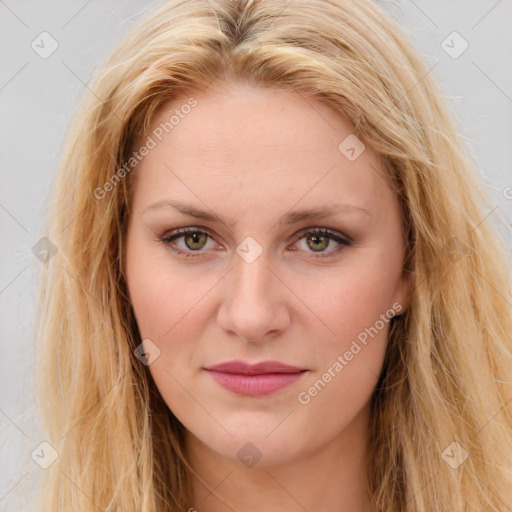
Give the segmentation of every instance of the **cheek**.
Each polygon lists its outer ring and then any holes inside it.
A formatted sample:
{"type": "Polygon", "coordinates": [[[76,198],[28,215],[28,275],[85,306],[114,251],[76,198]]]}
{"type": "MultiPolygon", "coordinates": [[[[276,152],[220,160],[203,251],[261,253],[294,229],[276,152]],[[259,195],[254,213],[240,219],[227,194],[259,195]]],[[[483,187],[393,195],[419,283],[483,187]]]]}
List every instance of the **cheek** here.
{"type": "Polygon", "coordinates": [[[143,249],[132,248],[128,244],[128,250],[126,271],[129,295],[133,308],[141,337],[154,339],[159,345],[178,337],[192,337],[194,331],[199,327],[198,317],[201,313],[202,307],[201,301],[213,284],[210,279],[204,279],[189,267],[183,268],[171,263],[170,257],[163,248],[150,247],[143,249]]]}
{"type": "Polygon", "coordinates": [[[348,265],[339,269],[317,282],[317,286],[313,288],[309,285],[305,301],[324,324],[323,334],[324,342],[322,346],[329,352],[347,350],[353,340],[358,338],[364,342],[365,334],[370,329],[376,339],[385,341],[390,315],[389,309],[392,301],[395,280],[392,269],[388,268],[377,256],[373,262],[366,260],[353,265],[348,265]],[[378,334],[371,328],[376,325],[378,334]],[[386,317],[383,324],[382,315],[386,317]]]}
{"type": "Polygon", "coordinates": [[[314,372],[301,389],[302,395],[298,396],[298,402],[318,419],[332,425],[344,424],[357,413],[361,406],[369,400],[378,381],[385,355],[391,316],[390,309],[394,285],[394,271],[385,259],[375,251],[374,259],[366,258],[344,267],[318,283],[314,289],[310,287],[307,302],[323,322],[321,339],[315,346],[317,364],[314,372]]]}
{"type": "MultiPolygon", "coordinates": [[[[133,257],[127,268],[127,277],[129,293],[141,340],[150,340],[158,349],[158,355],[148,367],[150,373],[160,393],[170,409],[180,411],[184,408],[190,408],[190,396],[180,384],[191,380],[198,365],[198,349],[196,341],[199,337],[207,317],[204,305],[200,300],[211,286],[201,286],[199,278],[190,280],[182,277],[187,272],[179,272],[175,268],[171,275],[169,263],[153,261],[149,265],[148,260],[134,252],[133,257]]],[[[150,349],[156,351],[153,345],[145,341],[144,350],[150,349]]]]}
{"type": "Polygon", "coordinates": [[[372,267],[373,271],[369,272],[366,266],[359,268],[354,266],[334,279],[329,279],[329,285],[321,288],[316,297],[319,316],[329,329],[322,329],[324,334],[315,348],[319,363],[314,372],[301,388],[297,397],[297,401],[305,416],[315,418],[315,422],[334,435],[341,426],[346,426],[369,400],[375,389],[385,356],[391,315],[390,309],[391,283],[383,267],[372,267]]]}

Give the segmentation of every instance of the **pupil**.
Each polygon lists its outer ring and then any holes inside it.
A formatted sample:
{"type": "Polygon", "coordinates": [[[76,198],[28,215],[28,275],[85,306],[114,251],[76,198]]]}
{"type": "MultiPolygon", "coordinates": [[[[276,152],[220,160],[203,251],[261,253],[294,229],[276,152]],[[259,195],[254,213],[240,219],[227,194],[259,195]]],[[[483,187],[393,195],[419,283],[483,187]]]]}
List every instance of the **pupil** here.
{"type": "Polygon", "coordinates": [[[329,239],[320,235],[310,235],[310,237],[308,237],[309,240],[313,240],[315,245],[319,243],[319,241],[321,245],[323,240],[323,245],[319,246],[320,245],[316,245],[316,248],[320,247],[320,249],[325,249],[327,246],[329,239]]]}
{"type": "Polygon", "coordinates": [[[190,234],[185,238],[186,244],[190,249],[198,249],[202,247],[199,247],[190,247],[189,243],[188,242],[191,237],[192,241],[191,244],[199,244],[202,246],[201,243],[201,237],[205,238],[204,237],[205,235],[201,233],[194,233],[190,234]]]}

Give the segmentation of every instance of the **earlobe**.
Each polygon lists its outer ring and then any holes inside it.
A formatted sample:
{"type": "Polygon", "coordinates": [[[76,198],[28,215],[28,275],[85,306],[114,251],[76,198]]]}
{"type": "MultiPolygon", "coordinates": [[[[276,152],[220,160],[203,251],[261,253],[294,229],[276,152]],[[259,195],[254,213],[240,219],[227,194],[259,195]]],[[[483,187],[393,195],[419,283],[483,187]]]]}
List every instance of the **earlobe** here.
{"type": "Polygon", "coordinates": [[[393,304],[398,303],[401,307],[399,314],[394,316],[403,315],[409,307],[412,298],[414,287],[414,276],[411,272],[407,270],[403,270],[402,274],[400,278],[394,298],[393,304]]]}

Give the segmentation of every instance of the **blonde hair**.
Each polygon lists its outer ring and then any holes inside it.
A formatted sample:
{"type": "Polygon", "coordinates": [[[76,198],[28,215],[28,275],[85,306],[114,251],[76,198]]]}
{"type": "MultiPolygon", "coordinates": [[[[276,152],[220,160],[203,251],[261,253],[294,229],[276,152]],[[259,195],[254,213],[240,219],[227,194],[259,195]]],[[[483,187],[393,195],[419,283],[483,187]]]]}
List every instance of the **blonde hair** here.
{"type": "Polygon", "coordinates": [[[37,398],[44,437],[60,455],[41,476],[38,504],[45,512],[91,511],[158,512],[191,509],[191,470],[183,454],[183,428],[161,398],[147,369],[133,353],[140,342],[124,279],[123,246],[135,171],[118,174],[148,131],[158,107],[177,97],[198,98],[225,83],[242,82],[257,87],[280,87],[316,97],[352,123],[355,135],[378,154],[386,169],[385,177],[399,201],[408,251],[403,265],[413,274],[415,283],[410,306],[404,314],[392,319],[382,376],[373,395],[367,466],[368,484],[374,512],[503,511],[511,502],[512,436],[512,352],[511,269],[503,242],[487,214],[490,204],[454,126],[453,115],[424,61],[397,23],[371,0],[243,1],[167,0],[125,35],[90,85],[69,131],[45,226],[45,234],[59,249],[42,271],[37,316],[37,398]],[[462,458],[467,457],[458,467],[449,459],[462,458]]]}

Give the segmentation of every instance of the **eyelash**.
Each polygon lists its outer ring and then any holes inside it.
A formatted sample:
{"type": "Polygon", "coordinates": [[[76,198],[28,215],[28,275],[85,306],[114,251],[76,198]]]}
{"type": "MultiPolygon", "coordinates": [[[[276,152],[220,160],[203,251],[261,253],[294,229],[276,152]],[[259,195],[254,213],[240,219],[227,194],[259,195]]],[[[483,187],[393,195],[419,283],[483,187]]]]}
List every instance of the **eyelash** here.
{"type": "MultiPolygon", "coordinates": [[[[340,250],[351,245],[352,241],[346,237],[342,237],[336,232],[326,228],[307,228],[300,231],[295,235],[292,243],[295,243],[310,234],[322,235],[341,244],[337,248],[326,253],[320,253],[307,256],[314,259],[329,258],[334,254],[338,254],[340,250]]],[[[178,228],[166,233],[158,238],[158,241],[175,253],[181,256],[196,258],[196,257],[205,257],[195,253],[205,252],[200,250],[195,251],[189,250],[186,251],[172,246],[171,242],[190,233],[199,233],[204,234],[213,239],[209,232],[203,229],[196,227],[190,227],[188,228],[178,228]]]]}

